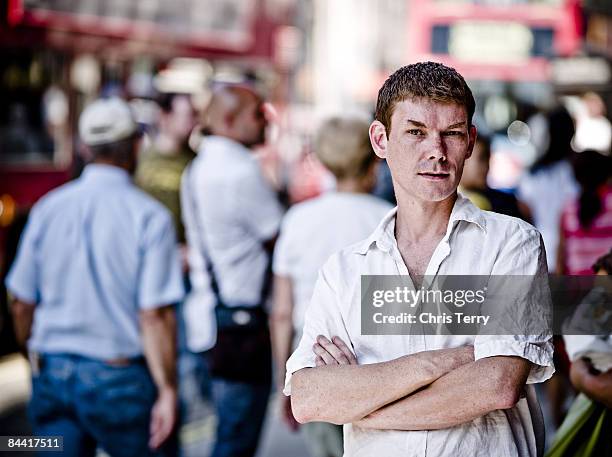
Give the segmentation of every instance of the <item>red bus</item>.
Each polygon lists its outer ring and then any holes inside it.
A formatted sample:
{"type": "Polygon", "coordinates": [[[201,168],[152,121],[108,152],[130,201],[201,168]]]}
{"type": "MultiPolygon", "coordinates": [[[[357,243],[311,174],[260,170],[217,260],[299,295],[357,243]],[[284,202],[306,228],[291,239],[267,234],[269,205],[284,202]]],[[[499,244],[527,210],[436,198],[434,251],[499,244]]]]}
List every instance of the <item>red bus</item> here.
{"type": "Polygon", "coordinates": [[[551,77],[551,67],[550,62],[553,57],[574,55],[581,47],[581,14],[577,0],[412,0],[408,24],[408,39],[409,57],[413,60],[437,60],[455,68],[468,79],[480,80],[484,79],[510,81],[549,82],[551,77]]]}

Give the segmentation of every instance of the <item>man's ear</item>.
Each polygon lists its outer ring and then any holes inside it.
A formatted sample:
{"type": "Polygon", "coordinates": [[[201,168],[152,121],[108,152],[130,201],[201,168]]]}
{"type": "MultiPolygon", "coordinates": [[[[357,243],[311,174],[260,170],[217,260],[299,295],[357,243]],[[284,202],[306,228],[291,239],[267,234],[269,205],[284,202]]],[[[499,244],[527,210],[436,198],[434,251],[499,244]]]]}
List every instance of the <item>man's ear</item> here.
{"type": "Polygon", "coordinates": [[[468,151],[466,157],[465,156],[466,159],[470,157],[471,157],[475,143],[477,136],[477,131],[476,126],[472,125],[471,125],[469,129],[468,151]]]}
{"type": "Polygon", "coordinates": [[[387,150],[388,142],[386,128],[380,121],[376,120],[371,123],[369,130],[369,135],[372,147],[376,155],[384,160],[387,156],[387,150]]]}
{"type": "Polygon", "coordinates": [[[230,130],[233,126],[235,118],[235,114],[233,113],[226,113],[223,117],[223,124],[225,129],[230,130]]]}

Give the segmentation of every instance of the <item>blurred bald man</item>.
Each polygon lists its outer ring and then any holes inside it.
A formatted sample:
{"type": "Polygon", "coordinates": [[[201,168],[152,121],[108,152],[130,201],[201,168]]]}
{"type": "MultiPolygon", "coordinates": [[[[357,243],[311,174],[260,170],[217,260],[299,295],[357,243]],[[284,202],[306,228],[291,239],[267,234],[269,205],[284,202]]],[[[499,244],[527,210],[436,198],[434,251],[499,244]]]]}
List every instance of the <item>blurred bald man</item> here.
{"type": "Polygon", "coordinates": [[[271,251],[278,232],[282,215],[282,208],[273,191],[265,180],[251,148],[264,143],[266,122],[262,108],[264,100],[249,88],[226,85],[215,92],[207,111],[206,128],[210,135],[204,139],[197,157],[183,175],[181,197],[189,251],[190,274],[193,289],[186,303],[186,314],[188,345],[192,351],[204,353],[212,375],[212,396],[218,415],[217,435],[212,457],[247,457],[255,454],[270,392],[271,380],[271,349],[265,304],[268,292],[271,251]]]}

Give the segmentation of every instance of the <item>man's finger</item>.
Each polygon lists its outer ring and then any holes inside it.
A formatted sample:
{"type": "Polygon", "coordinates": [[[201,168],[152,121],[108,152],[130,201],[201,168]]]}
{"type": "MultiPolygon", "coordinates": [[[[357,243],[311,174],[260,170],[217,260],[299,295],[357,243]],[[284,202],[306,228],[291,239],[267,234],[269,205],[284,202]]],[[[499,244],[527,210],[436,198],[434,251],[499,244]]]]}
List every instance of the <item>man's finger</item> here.
{"type": "Polygon", "coordinates": [[[161,426],[161,419],[158,414],[153,413],[152,418],[151,417],[149,447],[156,449],[159,445],[159,439],[158,437],[161,426]]]}
{"type": "Polygon", "coordinates": [[[317,355],[316,359],[315,357],[315,364],[317,367],[324,366],[326,365],[322,357],[321,357],[317,355]]]}
{"type": "Polygon", "coordinates": [[[326,365],[337,365],[338,361],[319,344],[315,343],[313,346],[313,350],[316,355],[321,357],[324,361],[326,365]]]}
{"type": "Polygon", "coordinates": [[[170,420],[166,419],[167,420],[164,420],[158,434],[159,440],[159,444],[160,446],[168,439],[172,432],[174,423],[170,420]]]}
{"type": "Polygon", "coordinates": [[[152,435],[150,442],[151,446],[155,449],[159,448],[164,442],[168,438],[172,431],[172,425],[171,421],[166,420],[159,416],[156,429],[152,435]]]}
{"type": "Polygon", "coordinates": [[[332,342],[342,351],[349,361],[349,364],[357,365],[358,363],[355,355],[354,354],[345,342],[339,337],[335,335],[332,339],[332,342]]]}
{"type": "Polygon", "coordinates": [[[317,339],[317,343],[323,347],[337,362],[339,364],[346,365],[351,364],[349,360],[342,350],[339,349],[335,344],[330,341],[325,337],[320,335],[317,339]]]}
{"type": "Polygon", "coordinates": [[[152,437],[155,434],[159,427],[159,418],[155,411],[156,410],[153,410],[151,416],[149,433],[152,437]]]}

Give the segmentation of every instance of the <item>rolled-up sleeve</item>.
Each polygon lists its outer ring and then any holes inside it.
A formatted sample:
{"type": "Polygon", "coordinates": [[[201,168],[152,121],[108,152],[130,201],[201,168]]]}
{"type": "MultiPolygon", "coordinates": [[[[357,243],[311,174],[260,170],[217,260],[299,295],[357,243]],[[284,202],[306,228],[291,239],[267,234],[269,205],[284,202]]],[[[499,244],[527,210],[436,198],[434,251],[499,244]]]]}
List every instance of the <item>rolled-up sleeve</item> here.
{"type": "Polygon", "coordinates": [[[334,336],[338,336],[354,351],[339,305],[338,297],[342,295],[339,290],[341,286],[336,263],[333,256],[320,271],[314,290],[311,302],[306,311],[302,337],[296,349],[286,363],[286,373],[284,395],[291,396],[291,380],[293,373],[304,368],[316,367],[313,346],[318,335],[323,335],[331,339],[334,336]]]}
{"type": "Polygon", "coordinates": [[[474,354],[476,360],[488,357],[501,356],[513,356],[520,357],[531,362],[532,367],[527,380],[528,384],[544,382],[554,374],[552,335],[550,326],[552,309],[552,302],[549,288],[545,250],[541,237],[535,229],[527,230],[520,228],[509,241],[497,262],[493,272],[494,277],[503,282],[496,287],[504,288],[512,298],[507,305],[507,314],[503,320],[515,334],[507,334],[477,335],[474,344],[474,354]]]}
{"type": "Polygon", "coordinates": [[[555,371],[553,363],[553,349],[552,342],[547,338],[511,336],[490,336],[486,338],[478,336],[474,344],[474,354],[475,360],[497,356],[513,356],[520,357],[529,361],[533,364],[527,379],[527,384],[539,383],[545,381],[551,377],[555,371]]]}

